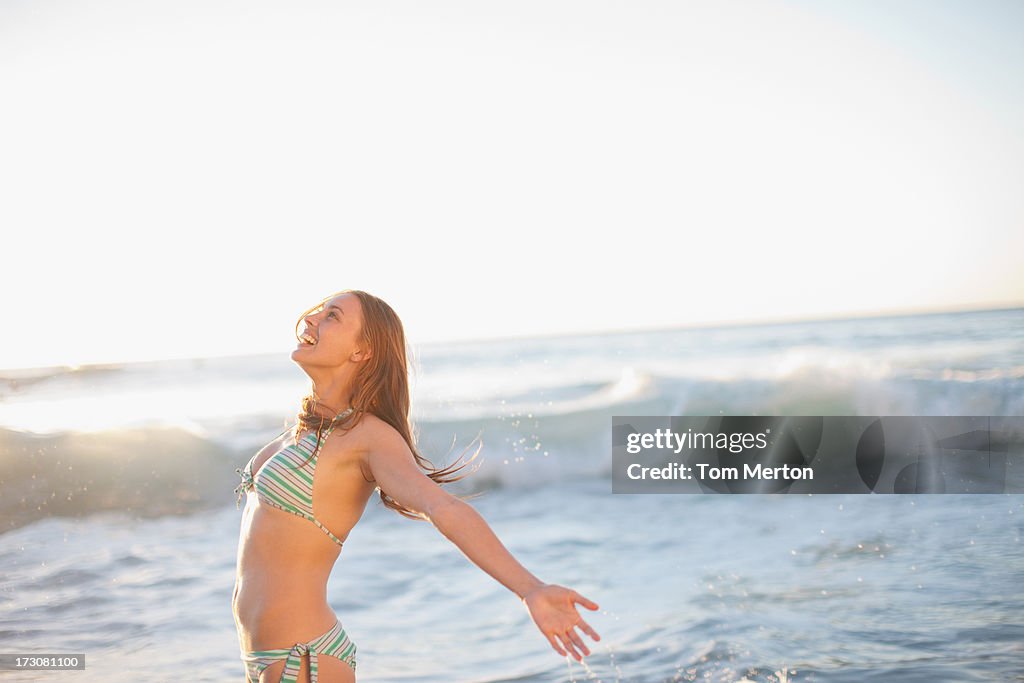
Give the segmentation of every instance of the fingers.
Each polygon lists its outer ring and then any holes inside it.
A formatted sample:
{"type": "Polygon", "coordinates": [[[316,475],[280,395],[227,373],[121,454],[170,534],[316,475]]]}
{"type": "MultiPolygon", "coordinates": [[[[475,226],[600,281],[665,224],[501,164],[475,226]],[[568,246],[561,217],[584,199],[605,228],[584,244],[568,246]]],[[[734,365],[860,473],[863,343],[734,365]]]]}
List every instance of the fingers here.
{"type": "Polygon", "coordinates": [[[573,591],[573,596],[576,602],[593,611],[599,609],[598,604],[584,597],[577,592],[573,591]]]}
{"type": "Polygon", "coordinates": [[[567,636],[575,647],[577,649],[582,652],[584,656],[589,655],[590,652],[581,638],[574,629],[570,629],[567,634],[567,636]]]}
{"type": "Polygon", "coordinates": [[[600,637],[597,633],[591,626],[581,619],[580,623],[576,626],[589,635],[593,639],[596,641],[600,641],[600,637]]]}
{"type": "Polygon", "coordinates": [[[555,651],[562,656],[566,656],[566,652],[561,648],[556,640],[553,635],[545,634],[550,643],[555,651]]]}
{"type": "MultiPolygon", "coordinates": [[[[559,633],[558,637],[566,649],[577,661],[581,661],[582,657],[576,649],[575,644],[569,636],[568,634],[563,634],[559,633]]],[[[569,633],[574,636],[577,634],[570,630],[569,633]]],[[[578,636],[576,636],[577,640],[578,636]]]]}
{"type": "Polygon", "coordinates": [[[543,613],[541,608],[561,613],[556,621],[567,620],[562,622],[565,626],[557,627],[547,619],[538,620],[536,613],[534,617],[540,627],[542,622],[549,622],[540,628],[554,650],[561,656],[571,656],[580,662],[591,653],[580,634],[575,631],[576,626],[595,641],[600,641],[600,635],[587,623],[580,616],[572,604],[576,603],[593,611],[599,610],[599,605],[573,590],[558,586],[558,592],[550,595],[549,605],[540,600],[529,606],[532,612],[543,613]],[[548,632],[550,627],[566,629],[548,632]],[[571,625],[571,621],[577,621],[576,625],[571,625]],[[563,602],[569,597],[569,603],[563,602]]]}

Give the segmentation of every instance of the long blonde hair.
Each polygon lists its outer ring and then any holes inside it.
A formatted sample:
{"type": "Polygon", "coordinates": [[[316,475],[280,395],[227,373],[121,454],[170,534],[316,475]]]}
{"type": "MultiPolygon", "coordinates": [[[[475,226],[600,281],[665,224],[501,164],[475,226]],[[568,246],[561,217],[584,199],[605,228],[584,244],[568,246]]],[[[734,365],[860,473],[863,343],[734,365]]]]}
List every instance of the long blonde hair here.
{"type": "MultiPolygon", "coordinates": [[[[362,340],[372,351],[370,358],[362,365],[355,378],[350,413],[340,419],[333,420],[316,412],[317,400],[312,393],[303,398],[293,431],[296,440],[301,433],[316,430],[317,438],[314,454],[319,450],[324,429],[332,424],[344,432],[354,428],[365,414],[371,414],[384,421],[401,434],[418,464],[432,480],[441,485],[461,480],[477,469],[458,476],[454,474],[476,459],[483,445],[482,440],[471,457],[457,467],[458,460],[444,469],[435,468],[431,462],[419,453],[413,433],[414,428],[410,419],[410,394],[408,376],[408,356],[404,329],[400,319],[391,307],[381,299],[361,290],[343,290],[323,299],[321,303],[302,313],[296,324],[296,337],[300,336],[304,318],[322,307],[331,299],[341,294],[353,294],[359,299],[362,309],[362,340]]],[[[404,506],[380,489],[380,497],[384,505],[411,519],[426,520],[424,516],[404,506]]],[[[468,445],[459,460],[470,450],[468,445]]]]}

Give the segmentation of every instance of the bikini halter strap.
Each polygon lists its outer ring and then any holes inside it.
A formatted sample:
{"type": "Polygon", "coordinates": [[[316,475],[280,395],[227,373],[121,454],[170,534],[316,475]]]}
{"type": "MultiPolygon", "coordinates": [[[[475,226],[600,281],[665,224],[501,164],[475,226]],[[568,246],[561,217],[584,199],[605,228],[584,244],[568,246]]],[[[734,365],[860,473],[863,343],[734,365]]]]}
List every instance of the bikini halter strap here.
{"type": "MultiPolygon", "coordinates": [[[[330,425],[319,442],[319,446],[326,442],[327,439],[341,420],[349,416],[354,410],[354,408],[350,407],[339,414],[332,420],[330,425]]],[[[319,447],[317,449],[319,452],[319,447]]]]}

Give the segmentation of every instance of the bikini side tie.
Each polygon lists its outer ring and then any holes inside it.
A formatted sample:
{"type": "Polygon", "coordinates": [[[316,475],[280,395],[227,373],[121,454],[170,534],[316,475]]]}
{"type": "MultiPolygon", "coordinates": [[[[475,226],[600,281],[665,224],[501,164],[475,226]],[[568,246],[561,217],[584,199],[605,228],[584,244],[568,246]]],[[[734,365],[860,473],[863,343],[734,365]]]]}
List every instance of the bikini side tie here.
{"type": "Polygon", "coordinates": [[[309,659],[310,679],[311,683],[318,683],[318,670],[317,653],[315,648],[310,648],[308,644],[304,643],[298,643],[293,646],[288,655],[284,670],[280,679],[281,683],[297,683],[297,679],[300,668],[302,656],[308,655],[309,659]]]}

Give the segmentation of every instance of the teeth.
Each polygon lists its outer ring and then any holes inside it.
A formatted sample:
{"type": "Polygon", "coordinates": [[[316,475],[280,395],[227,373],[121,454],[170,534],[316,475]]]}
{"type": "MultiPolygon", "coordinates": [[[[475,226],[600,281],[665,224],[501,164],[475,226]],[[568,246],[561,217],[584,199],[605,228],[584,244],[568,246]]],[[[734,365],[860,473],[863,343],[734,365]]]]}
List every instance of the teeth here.
{"type": "Polygon", "coordinates": [[[308,334],[302,334],[301,339],[307,343],[311,344],[315,344],[317,342],[316,341],[313,337],[308,334]]]}

